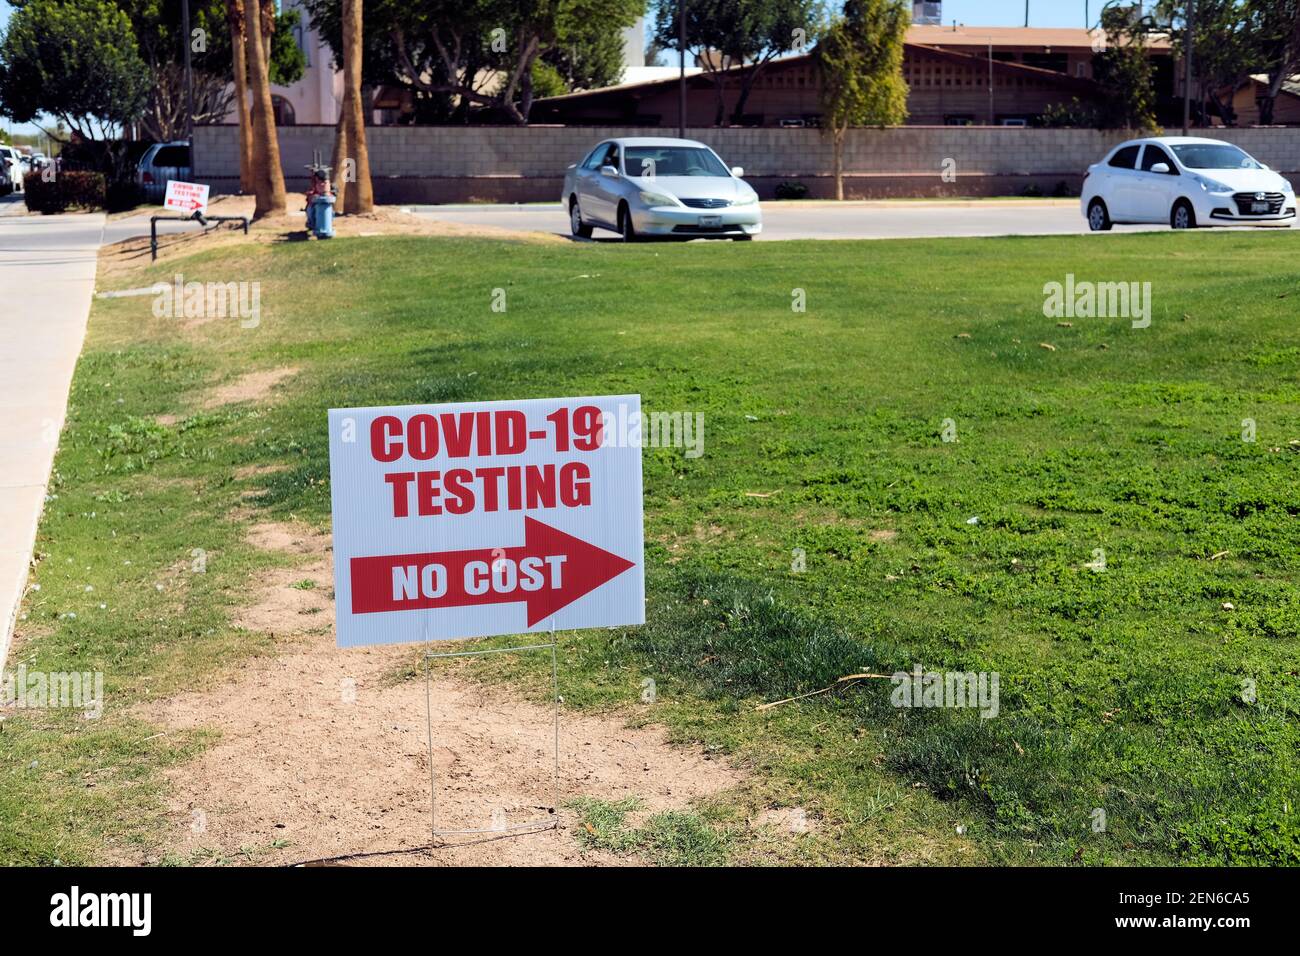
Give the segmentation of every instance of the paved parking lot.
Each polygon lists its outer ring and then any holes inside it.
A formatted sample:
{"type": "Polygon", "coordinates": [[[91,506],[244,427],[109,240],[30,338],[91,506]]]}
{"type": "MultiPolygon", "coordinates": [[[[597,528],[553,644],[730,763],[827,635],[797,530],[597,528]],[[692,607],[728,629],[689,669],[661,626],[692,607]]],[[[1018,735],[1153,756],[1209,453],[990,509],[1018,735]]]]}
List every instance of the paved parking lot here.
{"type": "MultiPolygon", "coordinates": [[[[760,240],[805,239],[868,239],[1080,233],[1088,230],[1075,202],[997,202],[938,203],[905,201],[888,203],[872,202],[821,203],[773,202],[763,203],[764,227],[760,240]]],[[[568,217],[558,203],[527,205],[462,205],[410,207],[414,213],[445,221],[474,226],[488,225],[518,230],[551,232],[568,235],[568,217]]],[[[612,238],[613,234],[597,229],[596,238],[612,238]]]]}
{"type": "MultiPolygon", "coordinates": [[[[1089,232],[1076,200],[1013,200],[952,202],[909,201],[824,203],[820,202],[764,202],[764,228],[761,240],[812,239],[867,239],[1079,234],[1089,232]]],[[[494,226],[510,229],[568,234],[568,217],[558,203],[527,205],[459,205],[407,207],[414,213],[436,219],[471,226],[494,226]]],[[[1114,232],[1159,231],[1168,226],[1116,226],[1114,232]]],[[[613,234],[598,230],[595,238],[613,238],[613,234]]]]}

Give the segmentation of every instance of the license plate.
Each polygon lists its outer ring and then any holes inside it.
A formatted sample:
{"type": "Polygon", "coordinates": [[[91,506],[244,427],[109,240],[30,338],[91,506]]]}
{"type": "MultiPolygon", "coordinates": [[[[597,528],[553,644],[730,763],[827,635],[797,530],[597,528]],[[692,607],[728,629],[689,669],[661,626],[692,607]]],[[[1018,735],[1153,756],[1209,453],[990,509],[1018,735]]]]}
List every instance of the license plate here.
{"type": "Polygon", "coordinates": [[[719,215],[701,215],[698,220],[698,225],[702,228],[719,228],[722,224],[722,217],[719,215]]]}
{"type": "Polygon", "coordinates": [[[1270,204],[1267,202],[1254,202],[1252,205],[1252,213],[1268,213],[1270,210],[1270,204]]]}

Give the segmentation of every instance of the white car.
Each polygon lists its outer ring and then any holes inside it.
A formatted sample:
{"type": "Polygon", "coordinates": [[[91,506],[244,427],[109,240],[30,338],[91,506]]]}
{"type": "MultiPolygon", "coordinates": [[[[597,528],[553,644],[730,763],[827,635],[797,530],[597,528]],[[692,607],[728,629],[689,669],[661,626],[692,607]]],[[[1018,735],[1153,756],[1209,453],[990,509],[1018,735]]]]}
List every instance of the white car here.
{"type": "Polygon", "coordinates": [[[1291,183],[1237,147],[1221,140],[1189,137],[1156,137],[1129,141],[1116,146],[1100,163],[1090,166],[1084,180],[1081,207],[1092,231],[1108,230],[1116,223],[1167,223],[1174,229],[1195,228],[1199,225],[1294,222],[1296,215],[1296,198],[1291,183]]]}
{"type": "Polygon", "coordinates": [[[8,191],[22,192],[24,188],[24,171],[21,154],[13,146],[0,145],[0,162],[4,163],[7,168],[9,183],[8,191]]]}
{"type": "Polygon", "coordinates": [[[561,200],[569,215],[572,234],[587,239],[595,227],[616,231],[627,242],[650,236],[685,238],[709,237],[748,240],[762,231],[762,217],[757,193],[743,181],[741,167],[729,168],[706,144],[685,139],[644,137],[605,140],[592,149],[582,161],[567,168],[561,200]]]}

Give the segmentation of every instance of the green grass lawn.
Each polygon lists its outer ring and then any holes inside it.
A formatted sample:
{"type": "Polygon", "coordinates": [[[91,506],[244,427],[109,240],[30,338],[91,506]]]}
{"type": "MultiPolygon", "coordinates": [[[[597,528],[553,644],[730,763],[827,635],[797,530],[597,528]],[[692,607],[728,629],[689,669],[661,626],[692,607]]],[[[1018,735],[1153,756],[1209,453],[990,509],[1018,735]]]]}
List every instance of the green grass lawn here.
{"type": "MultiPolygon", "coordinates": [[[[235,630],[229,620],[256,572],[274,559],[242,543],[245,524],[270,516],[328,525],[327,407],[639,392],[646,410],[705,413],[704,457],[665,447],[644,451],[648,623],[644,628],[563,634],[561,689],[569,708],[617,708],[750,767],[751,783],[686,817],[627,824],[631,804],[580,803],[591,843],[667,862],[1300,863],[1299,594],[1296,587],[1300,524],[1300,349],[1296,345],[1299,237],[1288,234],[1203,233],[1020,239],[635,246],[388,238],[221,248],[122,279],[122,288],[172,279],[261,282],[262,324],[251,330],[225,319],[188,332],[152,315],[149,297],[97,301],[37,547],[42,558],[15,660],[48,670],[104,669],[109,703],[101,722],[17,712],[0,733],[0,862],[98,859],[114,844],[151,845],[161,815],[162,771],[204,742],[166,738],[122,713],[130,703],[210,680],[220,665],[268,648],[267,637],[235,630]],[[755,704],[818,689],[849,673],[929,669],[998,673],[1000,713],[891,707],[889,681],[873,681],[759,713],[755,704]],[[1152,282],[1155,309],[1149,329],[1118,319],[1075,319],[1068,329],[1043,316],[1043,284],[1078,280],[1152,282]],[[204,390],[258,368],[299,367],[269,402],[200,411],[204,390]],[[796,840],[761,841],[738,822],[771,807],[800,807],[816,825],[796,840]],[[246,465],[288,465],[276,474],[236,479],[246,465]],[[195,548],[207,555],[207,573],[188,573],[195,548]],[[641,702],[644,679],[655,680],[657,702],[641,702]],[[493,311],[494,289],[506,289],[506,312],[493,311]],[[807,312],[792,312],[794,290],[804,290],[807,312]],[[1255,421],[1256,441],[1243,441],[1243,419],[1255,421]]],[[[550,675],[501,660],[490,671],[542,694],[550,675]]]]}

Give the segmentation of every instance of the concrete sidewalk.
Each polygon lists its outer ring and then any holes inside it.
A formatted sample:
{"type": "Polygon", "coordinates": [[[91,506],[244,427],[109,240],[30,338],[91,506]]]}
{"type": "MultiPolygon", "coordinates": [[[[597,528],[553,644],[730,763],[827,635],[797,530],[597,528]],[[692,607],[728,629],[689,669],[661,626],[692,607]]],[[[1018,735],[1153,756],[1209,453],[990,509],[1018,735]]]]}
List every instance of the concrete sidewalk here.
{"type": "Polygon", "coordinates": [[[23,593],[50,472],[66,410],[70,381],[81,349],[94,288],[98,252],[106,220],[102,214],[31,217],[12,214],[23,210],[8,202],[0,210],[0,667],[6,659],[17,609],[23,593]]]}

